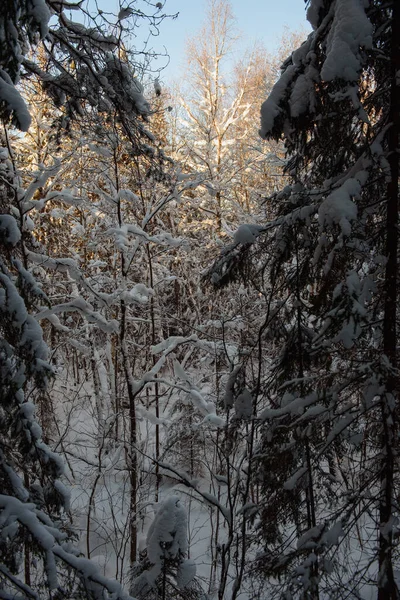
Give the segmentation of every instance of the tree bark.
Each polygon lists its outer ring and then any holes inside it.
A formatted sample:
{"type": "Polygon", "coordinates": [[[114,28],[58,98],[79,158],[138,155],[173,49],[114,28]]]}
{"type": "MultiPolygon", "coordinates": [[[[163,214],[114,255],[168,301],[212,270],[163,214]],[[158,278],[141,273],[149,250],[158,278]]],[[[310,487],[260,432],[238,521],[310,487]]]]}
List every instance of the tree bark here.
{"type": "Polygon", "coordinates": [[[128,457],[128,463],[130,486],[130,565],[131,567],[137,562],[137,499],[138,477],[137,440],[137,430],[136,407],[135,394],[132,388],[132,383],[125,346],[126,308],[125,302],[121,301],[120,339],[124,373],[127,387],[129,406],[129,415],[130,433],[128,457]]]}
{"type": "Polygon", "coordinates": [[[390,362],[391,367],[387,376],[385,394],[382,399],[382,459],[380,481],[381,479],[381,493],[379,503],[379,555],[378,600],[395,600],[400,597],[393,573],[393,537],[391,522],[394,515],[394,479],[397,431],[397,386],[398,382],[397,371],[397,353],[396,349],[397,333],[397,319],[398,287],[397,283],[398,261],[398,237],[399,156],[398,152],[400,135],[400,85],[397,74],[400,70],[400,3],[394,0],[392,12],[391,53],[391,83],[389,117],[390,127],[388,134],[388,159],[390,167],[390,179],[387,190],[386,252],[387,260],[385,276],[385,297],[383,331],[383,350],[390,362]]]}

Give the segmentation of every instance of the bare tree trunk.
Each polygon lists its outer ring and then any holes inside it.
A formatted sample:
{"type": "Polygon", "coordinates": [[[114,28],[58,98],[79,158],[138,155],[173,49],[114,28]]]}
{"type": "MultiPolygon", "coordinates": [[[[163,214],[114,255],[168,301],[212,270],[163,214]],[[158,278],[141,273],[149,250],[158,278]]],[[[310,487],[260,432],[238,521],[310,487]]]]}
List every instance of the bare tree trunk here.
{"type": "MultiPolygon", "coordinates": [[[[159,498],[159,489],[161,481],[161,477],[159,469],[160,449],[160,428],[157,420],[155,428],[155,452],[156,464],[155,468],[156,472],[156,478],[155,501],[158,502],[159,498]]],[[[151,324],[151,342],[153,346],[156,344],[156,330],[155,311],[154,298],[151,297],[150,302],[151,324]]],[[[154,289],[154,282],[152,262],[152,258],[149,246],[147,246],[147,251],[149,270],[149,282],[150,288],[154,289]]],[[[155,401],[155,407],[156,417],[158,420],[160,416],[159,393],[159,385],[156,381],[154,385],[155,401]]],[[[153,354],[152,359],[152,367],[157,363],[156,358],[153,354]]]]}
{"type": "MultiPolygon", "coordinates": [[[[299,268],[299,255],[297,241],[300,237],[297,231],[295,238],[296,250],[296,290],[297,310],[296,314],[297,330],[298,377],[300,382],[300,393],[302,397],[305,392],[303,384],[304,376],[304,338],[302,330],[302,315],[301,286],[299,268]]],[[[307,524],[308,529],[313,529],[316,525],[316,501],[314,491],[314,481],[312,459],[309,439],[304,438],[304,462],[307,470],[306,475],[307,479],[305,491],[306,496],[307,524]]],[[[319,575],[318,562],[316,561],[311,563],[310,572],[311,578],[309,596],[310,600],[319,600],[319,592],[318,581],[319,575]]]]}
{"type": "MultiPolygon", "coordinates": [[[[125,382],[127,387],[129,408],[129,445],[127,457],[130,486],[130,518],[129,528],[130,530],[130,565],[131,567],[137,562],[137,540],[138,536],[137,527],[137,506],[138,478],[137,437],[136,398],[135,395],[125,340],[127,324],[126,323],[126,303],[122,300],[120,304],[121,313],[119,338],[125,382]]],[[[114,163],[115,185],[117,192],[120,188],[118,165],[118,158],[115,150],[114,152],[114,163]]],[[[121,273],[124,279],[127,275],[127,267],[124,253],[121,250],[121,273]]],[[[117,208],[118,225],[121,227],[123,223],[121,208],[121,201],[118,199],[117,208]]]]}
{"type": "MultiPolygon", "coordinates": [[[[24,570],[25,584],[30,587],[31,585],[31,559],[30,544],[31,542],[29,538],[29,535],[26,531],[25,535],[24,546],[24,570]]],[[[29,477],[27,473],[24,473],[24,484],[26,489],[29,489],[29,477]]]]}
{"type": "Polygon", "coordinates": [[[108,366],[110,386],[110,402],[112,411],[114,415],[114,424],[113,429],[111,433],[116,440],[118,439],[117,433],[118,429],[118,414],[119,410],[117,398],[117,388],[116,386],[117,382],[115,364],[114,355],[115,345],[113,341],[112,337],[109,337],[106,344],[106,354],[108,366]]]}
{"type": "Polygon", "coordinates": [[[126,324],[126,307],[123,301],[121,303],[121,312],[120,335],[121,349],[125,379],[128,393],[129,409],[129,438],[128,465],[130,485],[130,565],[133,566],[137,559],[137,500],[138,478],[137,441],[137,430],[136,407],[135,395],[133,390],[129,367],[125,349],[125,340],[124,340],[126,324]]]}

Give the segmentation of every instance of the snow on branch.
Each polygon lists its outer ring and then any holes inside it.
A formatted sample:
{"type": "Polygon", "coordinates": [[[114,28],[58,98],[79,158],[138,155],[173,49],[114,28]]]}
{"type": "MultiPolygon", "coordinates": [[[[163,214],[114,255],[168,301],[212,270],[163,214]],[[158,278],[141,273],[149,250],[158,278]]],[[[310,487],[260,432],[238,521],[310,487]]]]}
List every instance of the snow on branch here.
{"type": "Polygon", "coordinates": [[[361,68],[361,48],[372,48],[372,25],[367,16],[360,0],[336,0],[334,8],[334,14],[331,27],[327,38],[326,57],[321,69],[321,77],[323,81],[331,81],[335,78],[350,82],[357,82],[361,68]]]}
{"type": "Polygon", "coordinates": [[[167,463],[157,461],[153,461],[162,469],[168,471],[177,477],[178,480],[187,487],[193,490],[210,505],[218,509],[228,524],[231,522],[232,516],[231,511],[227,508],[213,495],[207,492],[200,490],[198,486],[198,480],[193,480],[186,474],[167,463]]]}
{"type": "Polygon", "coordinates": [[[340,101],[347,97],[358,112],[361,119],[368,123],[367,115],[362,108],[353,84],[358,81],[362,68],[363,52],[372,47],[372,25],[360,0],[334,0],[325,14],[322,0],[314,0],[310,5],[307,15],[314,28],[314,32],[310,34],[307,40],[291,56],[282,67],[283,71],[261,108],[261,123],[260,134],[262,138],[277,137],[285,130],[283,125],[286,120],[299,117],[304,114],[314,114],[316,110],[316,86],[322,82],[339,81],[342,85],[342,91],[337,91],[332,97],[332,101],[340,101]],[[322,59],[318,51],[322,45],[322,59]],[[325,36],[329,24],[329,34],[325,36]]]}
{"type": "Polygon", "coordinates": [[[41,310],[35,317],[37,321],[50,317],[51,315],[69,312],[77,312],[83,316],[88,322],[94,324],[106,333],[117,333],[119,328],[118,322],[115,320],[107,321],[98,311],[94,311],[92,307],[86,301],[81,298],[76,298],[69,302],[56,305],[50,308],[41,310]]]}
{"type": "Polygon", "coordinates": [[[12,115],[14,119],[15,124],[22,132],[27,132],[31,123],[31,118],[25,103],[20,93],[14,86],[11,79],[3,69],[0,69],[0,107],[2,104],[5,110],[3,113],[6,117],[12,115]]]}
{"type": "Polygon", "coordinates": [[[21,239],[21,233],[16,220],[12,215],[2,214],[0,217],[0,237],[3,243],[9,244],[14,247],[21,239]]]}
{"type": "MultiPolygon", "coordinates": [[[[24,502],[14,497],[0,494],[0,524],[4,529],[6,525],[9,532],[13,523],[23,527],[29,532],[44,555],[45,569],[46,575],[50,589],[56,589],[58,585],[57,563],[61,560],[64,564],[74,569],[79,575],[82,581],[97,600],[104,600],[104,592],[107,591],[116,600],[133,600],[130,596],[124,593],[120,584],[101,575],[97,566],[89,560],[78,556],[78,551],[66,542],[66,534],[60,531],[47,516],[37,509],[33,503],[24,502]]],[[[5,573],[2,566],[1,571],[10,582],[33,598],[37,598],[37,594],[28,586],[19,581],[17,577],[5,573]]]]}
{"type": "MultiPolygon", "coordinates": [[[[304,68],[305,61],[311,49],[312,43],[312,36],[309,36],[308,40],[297,50],[293,53],[291,57],[284,66],[285,67],[279,79],[274,86],[267,100],[262,104],[261,111],[261,123],[260,136],[264,138],[274,130],[275,122],[283,112],[282,101],[287,100],[291,91],[291,87],[297,76],[304,68]]],[[[298,100],[299,90],[296,90],[293,104],[296,106],[296,112],[298,112],[298,100]]],[[[304,91],[305,82],[303,82],[302,88],[304,91]]],[[[315,72],[312,72],[313,77],[315,72]]]]}
{"type": "Polygon", "coordinates": [[[118,249],[122,251],[127,250],[129,237],[130,234],[146,242],[150,242],[169,247],[175,248],[186,244],[186,241],[182,238],[175,238],[167,232],[163,231],[155,235],[149,235],[139,226],[132,224],[126,224],[119,227],[114,227],[110,228],[106,231],[106,235],[114,236],[115,243],[118,249]]]}

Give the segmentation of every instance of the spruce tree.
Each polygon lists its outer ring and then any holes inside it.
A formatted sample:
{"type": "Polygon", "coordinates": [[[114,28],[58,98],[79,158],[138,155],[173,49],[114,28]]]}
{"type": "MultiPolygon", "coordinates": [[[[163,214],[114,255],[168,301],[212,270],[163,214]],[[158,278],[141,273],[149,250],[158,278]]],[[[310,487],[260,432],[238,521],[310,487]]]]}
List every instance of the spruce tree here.
{"type": "Polygon", "coordinates": [[[196,567],[193,561],[185,557],[188,551],[187,528],[187,516],[186,511],[180,500],[179,496],[169,496],[158,505],[155,517],[148,531],[146,543],[146,548],[142,553],[141,560],[137,567],[132,585],[133,593],[141,600],[166,600],[170,598],[185,600],[197,600],[205,597],[196,579],[196,567]]]}
{"type": "Polygon", "coordinates": [[[265,325],[260,339],[273,350],[268,356],[269,374],[257,383],[257,390],[270,404],[258,415],[261,428],[257,474],[265,496],[260,504],[259,533],[265,547],[258,560],[260,571],[269,578],[270,597],[322,598],[371,597],[376,591],[378,599],[400,597],[395,577],[397,551],[397,524],[398,371],[396,342],[398,322],[398,211],[400,107],[399,69],[400,65],[400,6],[398,2],[343,0],[310,0],[307,14],[314,31],[283,65],[280,78],[262,107],[261,137],[285,141],[290,185],[267,200],[268,209],[275,207],[275,220],[264,223],[251,239],[239,240],[228,248],[214,266],[213,279],[219,286],[235,277],[245,264],[267,299],[265,325]]]}

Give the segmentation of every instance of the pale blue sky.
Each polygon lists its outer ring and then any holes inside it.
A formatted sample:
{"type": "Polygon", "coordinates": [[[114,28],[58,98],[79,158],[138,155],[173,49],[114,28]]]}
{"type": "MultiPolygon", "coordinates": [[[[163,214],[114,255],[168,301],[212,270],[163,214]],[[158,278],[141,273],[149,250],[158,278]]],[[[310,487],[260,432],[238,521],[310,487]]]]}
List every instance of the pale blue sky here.
{"type": "MultiPolygon", "coordinates": [[[[237,60],[245,49],[249,48],[256,42],[262,42],[269,52],[276,50],[286,27],[293,31],[305,30],[305,37],[311,28],[306,19],[306,13],[304,0],[230,0],[234,15],[237,21],[238,31],[242,34],[242,38],[235,46],[235,53],[232,57],[233,61],[237,60]]],[[[162,52],[164,46],[170,57],[170,62],[166,69],[161,72],[161,81],[168,86],[175,79],[181,79],[185,77],[185,52],[186,40],[198,33],[206,18],[207,0],[166,0],[162,13],[171,14],[180,13],[176,19],[165,19],[160,26],[160,35],[150,39],[148,49],[157,53],[162,52]]],[[[98,6],[107,13],[112,23],[115,19],[110,13],[118,14],[121,7],[135,5],[135,0],[96,0],[98,6]]],[[[137,40],[137,48],[141,50],[143,39],[148,35],[148,31],[145,20],[140,23],[140,30],[136,30],[137,40]]],[[[165,59],[161,58],[151,66],[156,70],[167,63],[165,59]]],[[[139,1],[136,7],[146,12],[146,4],[139,1]]],[[[87,0],[89,8],[94,0],[87,0]]],[[[74,13],[71,18],[77,18],[74,13]]]]}
{"type": "MultiPolygon", "coordinates": [[[[290,30],[297,30],[303,27],[307,32],[311,30],[305,16],[305,5],[303,0],[230,0],[238,27],[242,34],[242,41],[237,45],[238,59],[242,49],[250,46],[256,41],[262,41],[268,50],[273,52],[278,46],[286,25],[290,30]]],[[[162,24],[159,38],[152,40],[154,49],[165,44],[171,59],[170,64],[162,74],[161,79],[168,84],[168,79],[184,77],[184,57],[186,40],[198,32],[205,18],[207,0],[167,0],[163,10],[169,14],[180,13],[176,20],[165,20],[162,24]]]]}

